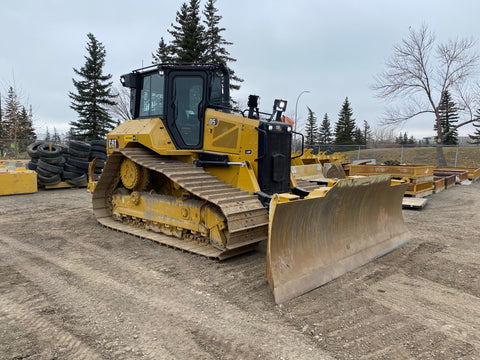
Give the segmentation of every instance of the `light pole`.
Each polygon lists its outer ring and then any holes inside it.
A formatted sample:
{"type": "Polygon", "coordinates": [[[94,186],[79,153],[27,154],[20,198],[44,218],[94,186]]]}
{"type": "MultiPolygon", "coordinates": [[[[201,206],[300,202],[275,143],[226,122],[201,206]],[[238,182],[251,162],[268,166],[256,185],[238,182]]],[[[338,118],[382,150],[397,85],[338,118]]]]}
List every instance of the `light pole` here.
{"type": "MultiPolygon", "coordinates": [[[[310,93],[310,91],[305,91],[307,90],[303,91],[298,95],[296,102],[295,111],[294,128],[294,132],[296,132],[297,126],[297,109],[299,100],[302,94],[306,93],[310,93]]],[[[294,138],[293,151],[294,155],[296,151],[296,133],[294,133],[294,138]]]]}

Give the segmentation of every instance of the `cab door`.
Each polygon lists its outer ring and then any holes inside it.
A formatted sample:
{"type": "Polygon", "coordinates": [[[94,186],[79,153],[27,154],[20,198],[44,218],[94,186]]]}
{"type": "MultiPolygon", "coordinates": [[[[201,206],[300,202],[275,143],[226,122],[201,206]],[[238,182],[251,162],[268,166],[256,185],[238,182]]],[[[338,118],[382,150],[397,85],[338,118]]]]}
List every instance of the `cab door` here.
{"type": "Polygon", "coordinates": [[[199,71],[171,71],[168,76],[169,99],[167,106],[167,120],[169,129],[173,137],[176,147],[180,149],[202,149],[203,141],[204,120],[206,105],[207,81],[206,73],[199,71]]]}

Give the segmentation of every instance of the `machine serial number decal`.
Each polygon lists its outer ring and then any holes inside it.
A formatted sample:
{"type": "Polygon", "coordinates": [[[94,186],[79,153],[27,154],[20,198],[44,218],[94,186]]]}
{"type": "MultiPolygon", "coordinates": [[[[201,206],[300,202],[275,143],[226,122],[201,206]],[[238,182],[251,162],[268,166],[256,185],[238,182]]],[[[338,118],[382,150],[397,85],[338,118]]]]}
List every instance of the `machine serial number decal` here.
{"type": "Polygon", "coordinates": [[[209,118],[209,125],[212,126],[216,126],[218,124],[218,120],[215,118],[209,118]]]}
{"type": "Polygon", "coordinates": [[[125,142],[132,141],[136,141],[136,135],[126,135],[124,136],[124,140],[125,142]]]}
{"type": "Polygon", "coordinates": [[[118,148],[119,146],[117,139],[108,139],[108,147],[111,148],[118,148]]]}

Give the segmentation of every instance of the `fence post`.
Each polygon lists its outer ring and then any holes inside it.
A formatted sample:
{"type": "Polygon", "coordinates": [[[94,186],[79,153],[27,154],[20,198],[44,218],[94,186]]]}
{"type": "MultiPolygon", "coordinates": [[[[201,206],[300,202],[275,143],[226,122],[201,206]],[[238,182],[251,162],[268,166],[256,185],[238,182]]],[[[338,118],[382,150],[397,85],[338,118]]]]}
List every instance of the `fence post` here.
{"type": "Polygon", "coordinates": [[[457,162],[459,149],[459,145],[457,143],[456,149],[455,162],[455,167],[454,165],[455,169],[457,166],[457,162]]]}
{"type": "Polygon", "coordinates": [[[403,157],[404,147],[402,143],[401,150],[401,155],[400,164],[403,164],[403,157]]]}
{"type": "Polygon", "coordinates": [[[358,146],[358,151],[357,160],[360,160],[360,155],[361,145],[358,146]]]}

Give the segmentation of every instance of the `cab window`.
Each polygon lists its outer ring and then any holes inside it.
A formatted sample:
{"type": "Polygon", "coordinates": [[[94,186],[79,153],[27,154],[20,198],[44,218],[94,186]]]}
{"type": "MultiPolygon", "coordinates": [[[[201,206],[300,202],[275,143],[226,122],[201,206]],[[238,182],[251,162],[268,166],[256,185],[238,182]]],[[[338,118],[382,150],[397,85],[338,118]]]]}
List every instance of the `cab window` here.
{"type": "Polygon", "coordinates": [[[156,116],[158,117],[164,115],[164,76],[158,73],[154,73],[143,77],[141,83],[139,117],[152,117],[156,116]]]}

